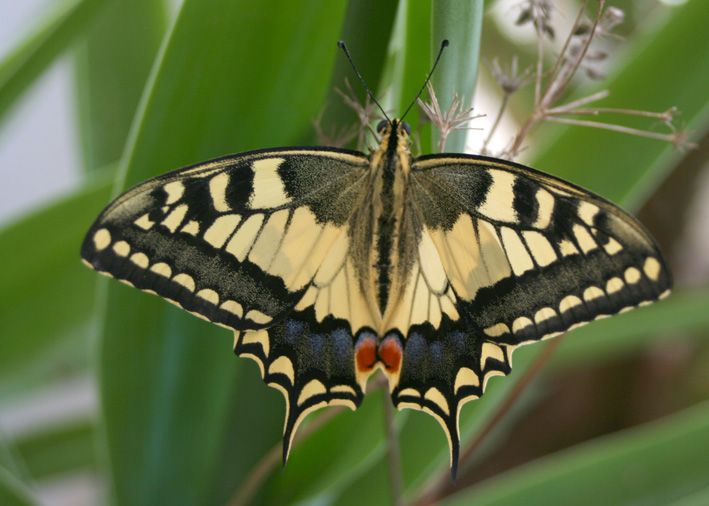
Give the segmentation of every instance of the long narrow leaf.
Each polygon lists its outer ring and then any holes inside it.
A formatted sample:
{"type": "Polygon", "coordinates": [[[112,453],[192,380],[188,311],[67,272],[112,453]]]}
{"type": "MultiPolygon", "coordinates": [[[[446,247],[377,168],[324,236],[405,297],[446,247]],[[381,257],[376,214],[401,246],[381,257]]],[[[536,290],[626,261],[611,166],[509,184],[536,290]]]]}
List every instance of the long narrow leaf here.
{"type": "MultiPolygon", "coordinates": [[[[472,102],[478,71],[483,12],[483,0],[434,0],[432,7],[432,35],[431,42],[432,54],[438,50],[439,44],[446,38],[451,43],[445,51],[433,78],[434,86],[442,110],[446,111],[450,108],[454,95],[458,95],[461,110],[470,109],[472,102]]],[[[466,129],[451,133],[446,142],[446,152],[465,152],[467,133],[466,129]]],[[[434,147],[440,136],[439,132],[434,132],[434,147]]]]}
{"type": "Polygon", "coordinates": [[[131,123],[166,29],[165,1],[161,0],[124,0],[110,4],[92,25],[77,51],[76,59],[77,79],[77,98],[85,169],[92,170],[117,161],[123,152],[131,123]]]}
{"type": "Polygon", "coordinates": [[[0,122],[17,99],[38,76],[90,26],[102,9],[113,0],[66,0],[53,7],[51,14],[0,64],[0,122]]]}
{"type": "Polygon", "coordinates": [[[26,366],[29,361],[41,356],[75,332],[83,331],[93,312],[93,295],[95,276],[81,264],[78,254],[78,247],[94,215],[101,209],[110,194],[110,185],[114,172],[109,170],[75,193],[50,206],[14,223],[0,232],[0,264],[4,265],[3,282],[0,286],[0,316],[3,337],[0,341],[0,379],[26,366]]]}
{"type": "Polygon", "coordinates": [[[3,467],[0,467],[0,503],[4,506],[41,506],[34,499],[31,492],[27,486],[21,482],[11,473],[3,467]]]}
{"type": "MultiPolygon", "coordinates": [[[[113,471],[111,494],[115,504],[223,504],[253,465],[279,438],[284,408],[278,394],[261,383],[256,368],[232,357],[230,333],[195,318],[154,297],[112,283],[108,290],[100,375],[108,454],[113,471]]],[[[257,3],[186,0],[172,30],[138,125],[127,162],[126,184],[132,184],[157,173],[235,151],[296,143],[311,131],[310,120],[318,112],[326,95],[345,2],[322,1],[305,4],[290,4],[272,0],[257,3]]]]}
{"type": "Polygon", "coordinates": [[[569,451],[563,451],[490,480],[446,500],[442,503],[448,506],[474,504],[478,505],[575,504],[629,504],[662,505],[706,489],[707,479],[706,471],[709,467],[709,406],[704,403],[657,422],[591,441],[569,451]]]}

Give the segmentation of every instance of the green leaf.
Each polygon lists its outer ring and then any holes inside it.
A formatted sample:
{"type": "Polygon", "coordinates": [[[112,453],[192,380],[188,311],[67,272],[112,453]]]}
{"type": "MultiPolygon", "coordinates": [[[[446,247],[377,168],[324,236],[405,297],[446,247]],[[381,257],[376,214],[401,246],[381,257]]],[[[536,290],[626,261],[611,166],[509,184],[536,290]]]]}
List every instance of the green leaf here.
{"type": "MultiPolygon", "coordinates": [[[[394,77],[392,96],[396,109],[394,114],[399,118],[403,116],[406,110],[416,96],[424,82],[433,62],[431,52],[430,35],[432,31],[431,22],[432,0],[421,0],[406,3],[404,37],[405,42],[400,55],[400,75],[394,77]]],[[[406,116],[406,120],[411,126],[413,136],[418,136],[420,141],[422,153],[432,153],[432,142],[431,125],[421,123],[418,107],[414,106],[406,116]]]]}
{"type": "Polygon", "coordinates": [[[36,78],[85,31],[100,12],[111,0],[64,0],[53,5],[50,13],[6,59],[0,63],[0,122],[21,95],[36,78]]]}
{"type": "Polygon", "coordinates": [[[117,161],[121,156],[136,109],[165,31],[165,5],[163,0],[123,0],[119,2],[113,2],[104,9],[89,29],[76,54],[77,83],[77,96],[85,169],[95,169],[117,161]]]}
{"type": "Polygon", "coordinates": [[[287,467],[287,472],[280,476],[269,489],[274,504],[296,503],[317,496],[330,496],[350,485],[356,479],[375,461],[379,459],[384,452],[385,428],[385,419],[382,407],[384,402],[390,402],[388,393],[383,388],[367,395],[361,407],[355,412],[348,411],[339,415],[300,444],[294,448],[287,467]]]}
{"type": "MultiPolygon", "coordinates": [[[[357,0],[348,2],[340,38],[346,44],[363,79],[375,94],[384,72],[387,57],[388,41],[392,34],[397,9],[399,5],[398,1],[357,0]]],[[[354,124],[358,121],[354,111],[346,105],[335,89],[346,92],[345,79],[347,79],[361,104],[365,103],[367,96],[365,89],[360,83],[349,62],[340,51],[336,57],[324,113],[321,121],[324,131],[329,132],[332,127],[342,128],[354,124]]]]}
{"type": "Polygon", "coordinates": [[[52,424],[41,430],[24,435],[15,441],[15,448],[30,475],[36,480],[75,471],[96,470],[96,455],[94,447],[96,437],[94,421],[83,419],[64,424],[52,424]]]}
{"type": "MultiPolygon", "coordinates": [[[[110,493],[115,504],[223,504],[256,461],[275,444],[281,434],[284,407],[277,393],[260,384],[255,368],[231,357],[230,333],[195,318],[158,299],[111,282],[107,296],[100,376],[107,448],[113,475],[110,493]],[[228,475],[219,464],[228,460],[231,466],[228,475]]],[[[160,61],[126,160],[126,184],[135,183],[161,172],[235,151],[292,144],[311,136],[310,119],[318,114],[328,90],[345,3],[322,0],[299,5],[272,0],[259,2],[187,0],[183,5],[160,61]]]]}
{"type": "Polygon", "coordinates": [[[94,306],[93,293],[96,282],[95,275],[80,262],[79,246],[93,218],[104,206],[110,193],[109,181],[113,178],[113,170],[101,174],[71,195],[8,226],[0,232],[0,264],[4,265],[3,282],[0,286],[0,318],[3,335],[12,337],[0,339],[0,379],[25,367],[31,361],[44,356],[65,339],[78,332],[85,332],[85,326],[92,316],[94,306]]]}
{"type": "Polygon", "coordinates": [[[32,494],[28,487],[17,479],[10,471],[0,466],[0,503],[4,506],[41,506],[33,499],[32,494]]]}
{"type": "MultiPolygon", "coordinates": [[[[432,11],[432,23],[431,54],[435,54],[444,38],[451,42],[444,52],[433,78],[434,87],[441,109],[445,113],[450,107],[455,93],[460,98],[460,109],[465,110],[471,108],[478,70],[483,13],[483,0],[433,0],[432,11]]],[[[468,130],[453,131],[447,139],[445,152],[465,152],[468,130]]],[[[433,146],[437,144],[441,134],[434,130],[433,146]]]]}
{"type": "Polygon", "coordinates": [[[661,420],[588,442],[566,451],[562,451],[498,476],[451,497],[441,503],[448,506],[474,504],[478,505],[579,504],[627,504],[662,505],[700,491],[706,493],[707,471],[709,467],[709,404],[703,403],[661,420]]]}

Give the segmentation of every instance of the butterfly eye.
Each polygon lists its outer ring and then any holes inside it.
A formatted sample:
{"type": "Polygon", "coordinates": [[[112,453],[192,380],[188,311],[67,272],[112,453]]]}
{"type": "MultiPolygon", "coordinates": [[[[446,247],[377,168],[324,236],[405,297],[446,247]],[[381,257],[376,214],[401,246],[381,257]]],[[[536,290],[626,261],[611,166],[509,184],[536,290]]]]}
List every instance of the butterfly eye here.
{"type": "Polygon", "coordinates": [[[405,132],[410,136],[411,134],[411,129],[410,125],[406,122],[402,122],[401,125],[405,132]]]}
{"type": "Polygon", "coordinates": [[[377,132],[381,134],[385,127],[387,126],[388,122],[387,120],[381,120],[378,124],[376,128],[377,132]]]}

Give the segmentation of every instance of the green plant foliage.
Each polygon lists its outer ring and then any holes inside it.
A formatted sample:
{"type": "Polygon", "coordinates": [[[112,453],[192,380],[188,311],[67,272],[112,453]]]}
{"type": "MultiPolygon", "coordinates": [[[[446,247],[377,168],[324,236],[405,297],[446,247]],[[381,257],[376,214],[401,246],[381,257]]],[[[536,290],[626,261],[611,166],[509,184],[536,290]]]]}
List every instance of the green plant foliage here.
{"type": "Polygon", "coordinates": [[[692,494],[706,491],[706,470],[709,464],[709,406],[705,403],[662,420],[589,442],[570,451],[563,452],[500,476],[483,485],[455,495],[442,503],[448,506],[474,504],[478,505],[575,504],[629,504],[664,505],[692,494]]]}
{"type": "MultiPolygon", "coordinates": [[[[0,121],[37,77],[59,57],[71,51],[76,66],[79,126],[86,180],[79,189],[0,230],[0,391],[19,396],[48,386],[57,374],[36,375],[33,370],[62,370],[57,357],[78,345],[93,359],[79,371],[94,378],[101,396],[96,419],[51,424],[0,446],[0,504],[34,504],[34,484],[79,471],[96,473],[104,485],[106,505],[334,504],[392,504],[385,421],[386,388],[370,392],[358,412],[342,411],[320,424],[321,412],[306,419],[301,432],[313,432],[294,446],[286,469],[280,469],[280,440],[284,416],[281,394],[263,384],[256,364],[232,357],[232,333],[197,319],[155,297],[98,277],[79,263],[78,251],[83,235],[111,195],[154,175],[221,155],[253,149],[316,143],[312,121],[322,111],[322,129],[352,125],[356,117],[333,90],[348,79],[359,98],[366,96],[335,41],[344,39],[369,87],[399,116],[419,91],[443,37],[451,40],[433,82],[445,110],[455,90],[470,103],[480,56],[505,38],[482,25],[483,1],[316,0],[312,2],[184,0],[170,20],[162,1],[66,0],[0,64],[0,121]],[[118,169],[96,169],[118,161],[118,169]]],[[[652,423],[572,447],[456,492],[445,504],[580,504],[592,496],[607,504],[705,504],[706,497],[708,406],[701,404],[652,423]]],[[[608,87],[612,93],[601,106],[663,111],[676,104],[698,139],[709,125],[709,46],[687,41],[704,41],[709,2],[691,0],[676,8],[660,8],[663,19],[648,23],[632,36],[606,81],[573,91],[571,100],[608,87]]],[[[659,141],[582,128],[543,125],[528,141],[532,165],[586,186],[636,210],[684,155],[659,141]]],[[[662,336],[684,333],[698,347],[706,347],[708,289],[680,287],[669,300],[576,330],[563,342],[547,369],[552,373],[643,353],[662,336]]],[[[406,499],[415,504],[448,469],[448,443],[432,417],[408,410],[396,415],[406,499]]],[[[514,355],[514,373],[507,379],[492,379],[483,398],[465,406],[460,425],[464,448],[496,413],[545,346],[527,346],[514,355]]],[[[434,152],[434,134],[414,107],[407,117],[425,153],[434,152]]],[[[479,459],[494,452],[506,435],[499,433],[488,439],[479,459]]],[[[464,150],[462,134],[449,139],[448,150],[464,150]]],[[[475,103],[476,111],[494,115],[497,105],[475,103]]],[[[524,406],[537,402],[530,388],[519,399],[524,406]]],[[[519,413],[511,412],[505,425],[518,421],[519,413]]]]}

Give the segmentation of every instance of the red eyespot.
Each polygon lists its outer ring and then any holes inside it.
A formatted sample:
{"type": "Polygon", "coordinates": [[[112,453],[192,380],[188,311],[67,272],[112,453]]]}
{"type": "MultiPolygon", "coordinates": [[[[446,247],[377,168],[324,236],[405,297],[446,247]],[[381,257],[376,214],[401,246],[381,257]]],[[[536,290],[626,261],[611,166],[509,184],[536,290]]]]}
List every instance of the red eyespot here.
{"type": "Polygon", "coordinates": [[[371,371],[377,362],[376,349],[376,340],[372,337],[363,337],[357,342],[355,349],[355,357],[357,368],[360,372],[367,372],[371,371]]]}
{"type": "Polygon", "coordinates": [[[385,364],[387,371],[392,373],[396,373],[400,370],[402,356],[403,352],[400,343],[396,337],[389,337],[384,339],[379,346],[378,355],[381,361],[385,364]]]}

